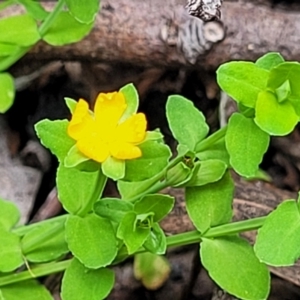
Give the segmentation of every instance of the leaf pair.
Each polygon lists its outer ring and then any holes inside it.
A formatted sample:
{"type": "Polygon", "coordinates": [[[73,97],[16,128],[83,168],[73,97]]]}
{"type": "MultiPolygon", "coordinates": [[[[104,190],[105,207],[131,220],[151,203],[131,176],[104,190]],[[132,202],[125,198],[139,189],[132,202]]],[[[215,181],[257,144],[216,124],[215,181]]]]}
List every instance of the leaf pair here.
{"type": "Polygon", "coordinates": [[[241,175],[247,177],[255,177],[258,173],[258,167],[268,147],[270,139],[269,135],[285,135],[291,132],[299,121],[300,111],[300,91],[298,83],[300,79],[300,64],[295,62],[285,62],[283,58],[277,53],[269,53],[258,59],[255,63],[247,62],[231,62],[221,65],[217,71],[217,80],[221,88],[238,103],[241,113],[234,113],[229,120],[228,127],[225,139],[227,149],[230,156],[230,165],[241,175]]]}
{"type": "Polygon", "coordinates": [[[186,187],[186,199],[187,211],[194,225],[202,234],[202,240],[200,244],[200,253],[201,261],[214,281],[225,290],[241,299],[246,299],[250,300],[257,299],[266,299],[269,292],[270,276],[267,268],[264,264],[260,263],[249,243],[237,236],[226,236],[214,238],[205,238],[206,234],[211,227],[229,223],[232,217],[232,201],[234,189],[234,185],[229,172],[227,172],[222,179],[216,182],[197,187],[186,187]]]}
{"type": "Polygon", "coordinates": [[[210,137],[206,138],[209,128],[205,121],[204,115],[198,110],[194,106],[192,102],[181,96],[175,95],[168,98],[166,109],[167,117],[172,134],[178,142],[178,153],[186,158],[185,160],[167,172],[167,181],[173,186],[200,186],[212,182],[217,181],[223,176],[228,164],[228,156],[224,141],[224,134],[217,137],[210,137]]]}
{"type": "Polygon", "coordinates": [[[158,223],[162,219],[170,212],[174,204],[174,199],[169,196],[168,195],[156,195],[148,195],[143,197],[134,204],[118,199],[103,199],[96,202],[94,208],[96,213],[101,216],[109,219],[117,223],[117,237],[124,241],[129,254],[135,253],[139,248],[143,246],[150,251],[159,254],[163,254],[166,249],[166,243],[165,236],[158,223]]]}
{"type": "Polygon", "coordinates": [[[270,135],[285,135],[291,132],[298,122],[300,114],[300,91],[298,83],[300,79],[300,64],[296,62],[285,62],[279,53],[269,53],[258,59],[255,63],[247,62],[231,62],[221,65],[217,71],[217,80],[222,90],[240,104],[255,111],[254,121],[261,129],[270,135]]]}

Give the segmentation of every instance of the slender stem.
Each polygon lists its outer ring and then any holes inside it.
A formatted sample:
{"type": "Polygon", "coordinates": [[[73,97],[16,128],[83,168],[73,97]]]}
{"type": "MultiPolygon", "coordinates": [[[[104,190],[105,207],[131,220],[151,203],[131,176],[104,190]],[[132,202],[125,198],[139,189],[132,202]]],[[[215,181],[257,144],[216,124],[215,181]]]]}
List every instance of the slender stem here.
{"type": "Polygon", "coordinates": [[[197,153],[206,149],[223,138],[224,138],[225,135],[227,130],[227,126],[224,126],[224,127],[220,129],[212,134],[207,138],[202,141],[198,144],[196,146],[196,150],[195,150],[197,153]]]}
{"type": "Polygon", "coordinates": [[[209,238],[213,238],[222,236],[227,235],[235,234],[247,231],[250,231],[258,229],[261,227],[266,219],[265,215],[264,217],[259,217],[252,219],[245,220],[231,223],[218,226],[212,228],[202,235],[202,237],[209,238]]]}
{"type": "Polygon", "coordinates": [[[167,246],[170,247],[186,245],[200,242],[202,238],[214,238],[228,235],[237,234],[242,232],[255,230],[261,227],[265,221],[266,217],[258,217],[258,218],[241,221],[235,222],[214,227],[210,229],[206,232],[202,234],[196,230],[178,234],[171,236],[167,237],[167,246]]]}
{"type": "Polygon", "coordinates": [[[191,244],[198,243],[201,241],[201,233],[195,230],[196,231],[191,231],[174,235],[170,236],[167,237],[167,247],[171,247],[187,245],[191,244]]]}
{"type": "MultiPolygon", "coordinates": [[[[165,183],[164,181],[162,182],[158,181],[151,186],[151,187],[140,193],[129,199],[126,199],[126,200],[131,202],[134,203],[141,198],[146,195],[152,194],[157,192],[165,188],[165,183]]],[[[161,177],[157,179],[158,180],[160,180],[161,177]]]]}
{"type": "Polygon", "coordinates": [[[71,258],[70,260],[66,260],[64,261],[51,263],[40,265],[34,268],[32,268],[29,272],[29,270],[17,273],[10,274],[5,276],[0,276],[0,286],[2,286],[22,281],[47,275],[60,272],[65,270],[69,265],[71,261],[71,258]]]}
{"type": "Polygon", "coordinates": [[[168,170],[175,166],[176,165],[180,162],[182,161],[183,157],[184,156],[178,156],[171,161],[169,163],[166,168],[166,170],[168,170]]]}
{"type": "Polygon", "coordinates": [[[43,22],[39,28],[39,32],[41,37],[43,37],[51,26],[53,22],[57,16],[60,12],[65,3],[65,0],[58,0],[58,1],[52,12],[48,15],[44,22],[43,22]]]}
{"type": "MultiPolygon", "coordinates": [[[[235,222],[214,227],[214,228],[209,229],[206,233],[202,234],[196,230],[178,234],[171,236],[167,236],[167,248],[171,247],[187,245],[201,242],[201,239],[206,238],[214,238],[227,235],[235,234],[260,228],[263,224],[266,218],[267,217],[258,217],[258,218],[235,222]]],[[[29,271],[25,271],[18,273],[11,274],[4,276],[0,276],[0,286],[2,286],[13,283],[29,279],[43,276],[63,271],[69,266],[71,260],[66,260],[64,261],[51,263],[40,265],[34,268],[29,271]]],[[[129,257],[126,250],[119,254],[116,263],[120,262],[129,257]]],[[[143,247],[136,252],[138,253],[147,252],[143,247]]]]}
{"type": "Polygon", "coordinates": [[[161,181],[166,175],[167,171],[173,167],[177,164],[182,161],[183,156],[179,156],[177,157],[171,161],[169,163],[163,170],[158,173],[153,177],[153,181],[151,181],[151,186],[142,191],[131,198],[126,200],[134,203],[136,201],[145,195],[155,193],[163,189],[168,186],[169,186],[167,180],[161,181]]]}

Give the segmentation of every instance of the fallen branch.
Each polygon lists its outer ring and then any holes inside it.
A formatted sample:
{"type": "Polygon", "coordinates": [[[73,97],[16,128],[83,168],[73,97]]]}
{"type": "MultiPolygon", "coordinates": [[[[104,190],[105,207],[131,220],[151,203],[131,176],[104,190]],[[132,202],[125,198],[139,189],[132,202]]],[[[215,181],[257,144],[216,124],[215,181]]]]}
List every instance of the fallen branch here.
{"type": "Polygon", "coordinates": [[[146,1],[134,0],[130,1],[120,0],[116,1],[102,0],[102,9],[97,18],[95,26],[91,34],[79,43],[62,47],[53,47],[40,42],[23,60],[24,64],[30,61],[73,60],[100,62],[115,62],[120,61],[141,66],[166,66],[170,67],[195,65],[214,70],[223,62],[235,59],[254,60],[268,51],[279,51],[288,60],[300,60],[300,55],[297,48],[300,42],[300,19],[298,13],[272,9],[272,7],[242,2],[223,2],[221,23],[215,22],[205,23],[187,14],[184,0],[168,0],[164,1],[156,0],[146,1]]]}

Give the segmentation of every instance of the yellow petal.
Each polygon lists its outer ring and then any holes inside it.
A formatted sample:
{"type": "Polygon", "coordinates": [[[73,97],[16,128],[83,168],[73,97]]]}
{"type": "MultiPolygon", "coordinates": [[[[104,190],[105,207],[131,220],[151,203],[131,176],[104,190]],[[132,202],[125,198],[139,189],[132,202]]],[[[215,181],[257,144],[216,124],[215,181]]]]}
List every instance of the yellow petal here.
{"type": "Polygon", "coordinates": [[[116,128],[116,138],[117,140],[135,144],[139,144],[139,143],[143,142],[146,136],[146,131],[147,123],[145,115],[143,113],[139,113],[130,117],[116,128]]]}
{"type": "Polygon", "coordinates": [[[95,123],[92,117],[89,112],[89,110],[88,103],[82,99],[80,99],[77,103],[77,104],[68,127],[68,135],[72,138],[76,140],[81,139],[79,138],[83,137],[91,131],[95,123]]]}
{"type": "Polygon", "coordinates": [[[95,107],[94,111],[97,124],[100,128],[111,128],[116,126],[125,110],[127,106],[125,100],[123,93],[119,92],[115,92],[111,93],[100,93],[96,100],[95,107]]]}
{"type": "Polygon", "coordinates": [[[101,163],[105,161],[108,157],[109,155],[109,151],[108,144],[102,140],[95,133],[80,139],[76,144],[80,152],[81,152],[88,157],[96,161],[101,163]]]}
{"type": "Polygon", "coordinates": [[[138,158],[142,156],[142,152],[141,152],[140,148],[132,144],[124,142],[122,142],[116,141],[118,142],[111,143],[109,147],[110,152],[113,157],[121,160],[138,158]]]}

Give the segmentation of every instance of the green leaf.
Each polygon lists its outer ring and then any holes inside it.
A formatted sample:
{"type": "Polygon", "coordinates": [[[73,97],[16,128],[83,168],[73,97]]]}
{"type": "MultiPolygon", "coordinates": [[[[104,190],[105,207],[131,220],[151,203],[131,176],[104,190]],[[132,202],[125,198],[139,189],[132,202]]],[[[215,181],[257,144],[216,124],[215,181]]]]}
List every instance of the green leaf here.
{"type": "Polygon", "coordinates": [[[18,45],[27,47],[32,45],[39,41],[40,37],[37,26],[36,21],[30,16],[26,14],[22,15],[14,16],[0,19],[0,31],[1,33],[0,38],[0,42],[5,43],[18,45]]]}
{"type": "Polygon", "coordinates": [[[299,117],[296,113],[293,106],[289,101],[285,101],[280,103],[277,101],[276,96],[272,93],[268,91],[264,91],[259,94],[256,106],[256,110],[255,123],[264,131],[271,135],[280,136],[286,135],[292,131],[295,127],[299,120],[299,117]]]}
{"type": "Polygon", "coordinates": [[[20,46],[14,44],[10,44],[0,43],[0,57],[4,57],[12,55],[20,49],[20,46]]]}
{"type": "Polygon", "coordinates": [[[134,211],[138,214],[145,214],[153,212],[154,213],[153,220],[154,222],[158,222],[162,220],[172,209],[174,205],[174,197],[168,196],[170,195],[157,194],[153,194],[151,195],[147,195],[145,196],[141,199],[136,202],[134,206],[134,211]]]}
{"type": "Polygon", "coordinates": [[[147,141],[139,146],[142,152],[142,157],[136,159],[128,160],[126,162],[126,167],[124,180],[131,181],[142,181],[148,179],[152,177],[158,173],[167,166],[169,158],[171,157],[171,152],[168,146],[158,142],[154,141],[147,141]]]}
{"type": "Polygon", "coordinates": [[[195,157],[195,151],[190,151],[187,146],[186,146],[182,144],[178,144],[176,148],[177,154],[177,156],[186,157],[195,157]]]}
{"type": "Polygon", "coordinates": [[[94,214],[89,214],[83,218],[76,216],[69,216],[66,223],[66,240],[70,250],[77,259],[87,267],[95,269],[109,265],[117,255],[117,242],[112,224],[106,219],[99,217],[94,214]]]}
{"type": "Polygon", "coordinates": [[[70,149],[74,146],[75,142],[72,138],[68,136],[67,132],[67,128],[70,123],[66,120],[60,120],[52,121],[45,119],[35,124],[35,129],[37,134],[40,139],[42,144],[49,149],[57,157],[60,162],[63,162],[68,153],[70,149]]]}
{"type": "Polygon", "coordinates": [[[226,145],[228,152],[230,156],[230,163],[236,172],[243,176],[248,177],[253,177],[257,173],[258,167],[262,160],[263,156],[267,149],[269,144],[270,139],[269,135],[258,127],[254,122],[252,118],[247,118],[242,115],[243,114],[235,113],[229,119],[228,127],[225,138],[226,145]]]}
{"type": "MultiPolygon", "coordinates": [[[[92,199],[99,195],[94,195],[94,192],[98,183],[98,179],[100,175],[100,171],[96,172],[87,172],[81,171],[75,168],[67,168],[60,164],[57,170],[57,175],[56,179],[58,192],[58,197],[63,206],[65,210],[72,214],[78,213],[89,205],[90,210],[97,199],[92,199]]],[[[87,211],[89,210],[87,207],[87,211]]]]}
{"type": "Polygon", "coordinates": [[[21,300],[19,299],[26,300],[51,300],[53,299],[49,291],[42,285],[37,281],[35,280],[25,280],[27,281],[23,281],[7,285],[0,288],[0,299],[3,300],[21,300]]]}
{"type": "Polygon", "coordinates": [[[21,244],[23,253],[28,261],[35,262],[37,263],[51,261],[56,259],[69,252],[67,244],[65,241],[65,233],[63,229],[63,224],[56,231],[55,235],[51,235],[47,240],[42,243],[35,243],[35,240],[39,240],[40,236],[45,236],[53,227],[57,227],[57,224],[53,223],[40,223],[39,225],[27,233],[25,235],[22,239],[21,244]]]}
{"type": "Polygon", "coordinates": [[[101,164],[97,162],[92,160],[93,159],[88,159],[90,160],[83,161],[79,164],[75,166],[75,168],[81,171],[88,172],[92,172],[101,171],[101,164]]]}
{"type": "Polygon", "coordinates": [[[4,0],[6,1],[1,1],[0,4],[0,10],[2,10],[6,9],[6,8],[14,3],[14,0],[4,0]]]}
{"type": "Polygon", "coordinates": [[[140,253],[134,256],[134,264],[133,268],[135,278],[142,281],[143,285],[149,290],[156,290],[162,286],[166,281],[169,277],[171,270],[170,264],[165,257],[145,252],[147,253],[140,253]]]}
{"type": "Polygon", "coordinates": [[[236,236],[229,236],[220,238],[210,239],[203,238],[200,249],[201,261],[212,279],[224,290],[240,299],[250,300],[257,299],[267,299],[270,287],[270,274],[265,264],[259,262],[259,261],[255,255],[252,247],[244,240],[236,236]]]}
{"type": "Polygon", "coordinates": [[[74,43],[79,41],[89,33],[93,26],[93,23],[88,24],[84,24],[79,22],[67,12],[61,11],[56,17],[53,21],[51,26],[42,38],[49,44],[55,46],[61,46],[67,44],[74,43]]]}
{"type": "Polygon", "coordinates": [[[152,228],[148,237],[143,245],[147,250],[151,252],[156,254],[161,255],[165,254],[167,247],[166,237],[164,232],[158,224],[159,223],[153,223],[153,224],[152,228]]]}
{"type": "Polygon", "coordinates": [[[258,67],[268,70],[270,70],[274,67],[275,67],[284,62],[285,62],[283,57],[279,54],[281,53],[273,52],[269,52],[258,59],[255,63],[258,67]]]}
{"type": "Polygon", "coordinates": [[[70,113],[73,114],[75,110],[77,103],[77,101],[71,98],[67,97],[64,98],[64,99],[68,108],[69,108],[70,113]]]}
{"type": "Polygon", "coordinates": [[[0,272],[10,272],[16,269],[22,265],[24,264],[20,245],[20,237],[12,232],[8,232],[5,227],[1,225],[0,228],[0,258],[1,256],[0,263],[0,272]]]}
{"type": "Polygon", "coordinates": [[[241,103],[237,103],[238,111],[239,112],[245,116],[245,117],[250,118],[254,118],[255,114],[255,108],[250,108],[246,106],[245,106],[241,103]]]}
{"type": "Polygon", "coordinates": [[[146,133],[145,142],[148,141],[157,141],[163,143],[163,139],[164,137],[162,133],[161,133],[159,129],[155,129],[154,131],[147,131],[146,133]]]}
{"type": "Polygon", "coordinates": [[[200,160],[203,161],[213,159],[221,160],[222,161],[227,165],[229,165],[229,155],[227,151],[225,143],[225,138],[221,139],[212,145],[208,147],[204,150],[200,151],[201,152],[196,153],[196,157],[200,160]]]}
{"type": "Polygon", "coordinates": [[[40,20],[41,21],[45,20],[49,13],[43,7],[38,1],[28,0],[16,0],[16,2],[24,6],[28,14],[36,20],[40,20]]]}
{"type": "Polygon", "coordinates": [[[300,216],[299,209],[295,200],[287,200],[282,203],[272,212],[268,215],[266,220],[263,225],[259,230],[254,248],[256,254],[261,261],[273,266],[287,266],[294,265],[295,261],[300,257],[300,216]]]}
{"type": "Polygon", "coordinates": [[[114,277],[114,273],[112,270],[104,268],[93,270],[87,268],[74,258],[71,263],[66,270],[62,282],[62,287],[61,292],[62,300],[78,300],[105,299],[109,294],[113,287],[115,279],[114,277]]]}
{"type": "Polygon", "coordinates": [[[223,64],[218,68],[217,73],[217,81],[222,90],[226,92],[229,96],[233,98],[235,101],[243,103],[246,107],[255,107],[255,105],[258,94],[266,88],[269,74],[269,71],[261,68],[255,64],[250,62],[240,62],[235,61],[223,64]]]}
{"type": "Polygon", "coordinates": [[[150,178],[142,181],[131,181],[133,182],[119,180],[117,183],[118,189],[121,195],[122,199],[128,200],[144,192],[157,182],[160,180],[156,177],[158,176],[154,176],[150,178]]]}
{"type": "Polygon", "coordinates": [[[20,218],[20,212],[16,205],[13,202],[5,200],[1,198],[0,199],[0,226],[2,225],[6,230],[10,230],[11,228],[17,224],[20,218]]]}
{"type": "Polygon", "coordinates": [[[98,215],[102,217],[118,223],[120,223],[123,218],[128,211],[133,211],[134,205],[130,202],[126,201],[115,198],[103,198],[95,203],[94,206],[94,212],[98,215]]]}
{"type": "Polygon", "coordinates": [[[299,118],[300,118],[300,97],[298,96],[289,96],[287,100],[291,103],[295,111],[299,118]]]}
{"type": "Polygon", "coordinates": [[[99,0],[89,0],[88,2],[84,0],[66,0],[66,4],[68,7],[70,12],[75,19],[82,23],[88,24],[94,21],[98,11],[99,10],[100,2],[99,0]]]}
{"type": "Polygon", "coordinates": [[[195,173],[187,183],[186,186],[200,186],[220,180],[223,176],[227,168],[227,166],[223,161],[215,159],[201,161],[199,161],[200,166],[199,170],[195,173]]]}
{"type": "Polygon", "coordinates": [[[119,122],[120,123],[121,123],[131,116],[135,113],[136,113],[138,108],[139,102],[139,96],[137,91],[133,84],[132,83],[126,85],[120,89],[120,92],[122,92],[125,98],[127,106],[125,111],[122,116],[119,122]]]}
{"type": "Polygon", "coordinates": [[[128,254],[132,254],[135,252],[143,245],[150,233],[150,227],[142,227],[138,226],[137,217],[138,217],[136,213],[134,212],[128,212],[124,217],[121,222],[118,228],[117,235],[117,237],[123,240],[128,250],[128,254]]]}
{"type": "Polygon", "coordinates": [[[282,101],[287,100],[291,93],[291,90],[289,80],[286,80],[281,86],[277,88],[275,92],[276,92],[277,99],[279,103],[284,102],[282,101]]]}
{"type": "Polygon", "coordinates": [[[169,125],[173,135],[180,145],[181,144],[186,145],[191,151],[195,150],[197,143],[204,139],[208,132],[209,128],[205,121],[204,115],[198,110],[194,106],[192,102],[181,96],[177,95],[169,96],[166,106],[166,112],[169,125]]]}
{"type": "Polygon", "coordinates": [[[288,80],[290,84],[291,92],[292,96],[300,98],[300,87],[299,83],[300,77],[300,64],[297,62],[284,62],[275,67],[270,71],[270,75],[268,80],[267,87],[273,91],[274,91],[279,87],[286,81],[288,80]]]}
{"type": "Polygon", "coordinates": [[[12,76],[8,73],[0,73],[0,113],[4,113],[10,108],[13,103],[15,95],[15,91],[14,80],[12,76]]]}
{"type": "Polygon", "coordinates": [[[124,178],[125,174],[125,161],[116,159],[110,156],[101,164],[102,168],[103,174],[112,179],[116,181],[117,180],[124,178]]]}
{"type": "MultiPolygon", "coordinates": [[[[64,160],[64,166],[68,168],[76,167],[77,166],[82,163],[91,160],[79,151],[76,144],[71,147],[67,155],[64,160]]],[[[98,163],[94,162],[94,163],[99,165],[98,163]]]]}
{"type": "Polygon", "coordinates": [[[232,204],[234,188],[234,184],[230,176],[230,172],[227,172],[222,179],[214,183],[211,183],[203,186],[195,187],[187,187],[185,192],[186,194],[186,206],[188,214],[193,223],[198,230],[203,233],[211,227],[229,222],[232,217],[232,204]]]}

